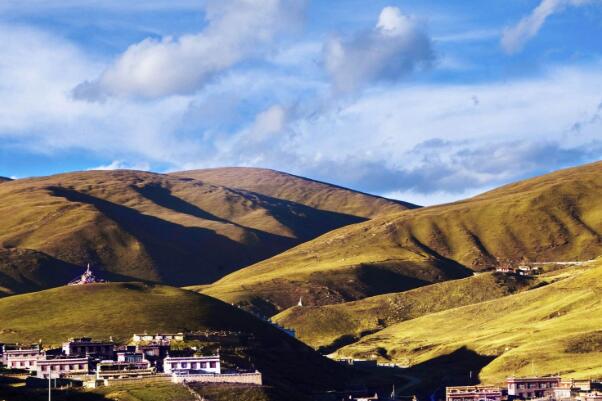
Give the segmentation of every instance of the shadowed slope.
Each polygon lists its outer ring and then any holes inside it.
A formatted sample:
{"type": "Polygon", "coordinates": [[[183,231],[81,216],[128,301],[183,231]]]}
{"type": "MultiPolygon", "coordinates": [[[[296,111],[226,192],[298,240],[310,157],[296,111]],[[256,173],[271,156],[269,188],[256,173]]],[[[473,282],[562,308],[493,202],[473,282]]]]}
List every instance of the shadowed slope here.
{"type": "Polygon", "coordinates": [[[393,325],[337,351],[337,356],[376,357],[405,364],[419,364],[463,347],[495,358],[481,370],[481,381],[493,383],[503,381],[509,374],[518,376],[556,374],[577,378],[599,377],[602,373],[602,305],[600,301],[602,293],[602,261],[598,260],[582,267],[570,269],[543,278],[552,283],[546,286],[506,297],[428,315],[393,325]]]}
{"type": "Polygon", "coordinates": [[[273,317],[273,321],[283,326],[295,329],[299,339],[315,348],[329,348],[333,351],[339,346],[347,345],[361,337],[383,329],[393,324],[419,317],[431,313],[502,297],[534,286],[539,280],[496,273],[485,273],[463,279],[434,284],[403,292],[376,296],[352,302],[314,307],[292,307],[273,317]]]}
{"type": "Polygon", "coordinates": [[[177,172],[171,174],[182,177],[189,177],[213,184],[242,189],[301,204],[314,208],[366,218],[372,218],[378,216],[415,208],[419,206],[405,202],[397,201],[366,194],[345,188],[269,169],[240,167],[230,167],[177,172]]]}
{"type": "Polygon", "coordinates": [[[5,177],[0,176],[0,183],[5,182],[12,181],[12,179],[5,177]]]}
{"type": "MultiPolygon", "coordinates": [[[[358,266],[395,266],[388,271],[400,278],[414,277],[429,283],[467,275],[462,266],[478,271],[491,268],[497,264],[497,258],[538,261],[587,260],[602,254],[602,204],[599,200],[602,196],[602,161],[580,167],[560,171],[507,186],[461,202],[406,211],[336,230],[286,252],[225,277],[203,291],[219,298],[243,304],[252,303],[266,311],[286,309],[296,303],[295,298],[279,296],[281,288],[295,287],[299,281],[315,284],[309,293],[320,288],[324,294],[335,293],[351,285],[358,289],[356,293],[313,301],[313,297],[309,296],[309,304],[329,304],[392,291],[390,278],[366,284],[357,276],[358,266]],[[346,281],[324,279],[341,275],[346,281]]],[[[294,295],[304,295],[300,289],[294,295]]]]}
{"type": "MultiPolygon", "coordinates": [[[[300,204],[238,189],[231,189],[186,178],[135,171],[92,171],[4,182],[0,190],[0,249],[30,249],[44,253],[60,262],[82,266],[89,262],[109,272],[128,277],[180,285],[209,283],[239,268],[264,259],[335,228],[363,220],[363,218],[329,211],[319,210],[300,204]]],[[[20,291],[27,287],[9,288],[9,283],[0,282],[5,292],[20,291]]]]}

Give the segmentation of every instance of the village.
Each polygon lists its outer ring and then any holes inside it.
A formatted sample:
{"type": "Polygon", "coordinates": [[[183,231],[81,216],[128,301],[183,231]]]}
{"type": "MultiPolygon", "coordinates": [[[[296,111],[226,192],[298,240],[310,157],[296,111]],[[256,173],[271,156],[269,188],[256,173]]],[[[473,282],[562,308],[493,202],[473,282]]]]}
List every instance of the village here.
{"type": "Polygon", "coordinates": [[[446,387],[446,401],[497,401],[528,400],[541,401],[545,400],[552,401],[602,401],[602,381],[566,379],[558,376],[548,377],[507,377],[505,387],[484,385],[478,385],[446,387]]]}
{"type": "Polygon", "coordinates": [[[146,379],[156,381],[164,380],[179,383],[185,382],[262,384],[262,374],[258,371],[246,371],[237,369],[223,370],[219,353],[211,355],[202,355],[196,347],[174,349],[171,344],[184,342],[189,339],[197,339],[201,336],[208,337],[218,333],[176,333],[174,334],[134,334],[128,345],[120,345],[112,341],[97,341],[90,338],[71,338],[64,342],[60,348],[43,348],[40,343],[25,347],[14,344],[0,344],[0,355],[2,367],[6,370],[14,372],[28,372],[27,385],[34,387],[46,386],[61,387],[81,386],[91,388],[110,385],[117,382],[146,379]]]}

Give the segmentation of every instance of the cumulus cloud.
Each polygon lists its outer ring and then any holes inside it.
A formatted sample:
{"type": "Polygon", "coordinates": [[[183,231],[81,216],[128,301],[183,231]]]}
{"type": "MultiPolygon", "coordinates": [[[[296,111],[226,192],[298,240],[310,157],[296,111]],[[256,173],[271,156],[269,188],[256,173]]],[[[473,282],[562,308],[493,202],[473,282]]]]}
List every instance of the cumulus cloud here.
{"type": "Polygon", "coordinates": [[[350,92],[368,83],[384,81],[395,81],[412,71],[428,65],[433,59],[433,52],[430,38],[419,24],[413,17],[403,14],[398,7],[385,7],[380,13],[375,29],[357,34],[353,37],[347,39],[336,37],[329,40],[324,49],[325,57],[325,66],[332,79],[335,89],[342,92],[350,92]]]}
{"type": "Polygon", "coordinates": [[[205,2],[207,25],[200,33],[185,35],[176,38],[167,36],[160,39],[148,38],[131,46],[95,80],[81,82],[73,91],[74,97],[79,99],[96,100],[105,96],[130,96],[150,98],[194,93],[204,86],[211,78],[249,57],[255,56],[265,49],[264,45],[274,39],[276,34],[298,23],[301,18],[304,0],[236,0],[225,2],[218,0],[210,0],[205,2]]]}
{"type": "Polygon", "coordinates": [[[520,51],[528,41],[538,33],[546,21],[549,16],[562,11],[567,7],[572,6],[580,6],[589,2],[592,0],[541,0],[538,6],[528,15],[524,17],[515,25],[505,28],[502,34],[501,41],[502,48],[508,53],[512,54],[520,51]]]}

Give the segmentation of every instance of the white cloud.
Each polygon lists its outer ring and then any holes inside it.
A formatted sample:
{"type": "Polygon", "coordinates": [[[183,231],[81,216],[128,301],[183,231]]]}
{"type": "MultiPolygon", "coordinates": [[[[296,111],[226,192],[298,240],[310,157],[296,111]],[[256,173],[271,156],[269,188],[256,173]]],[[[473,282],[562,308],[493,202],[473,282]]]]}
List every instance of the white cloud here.
{"type": "Polygon", "coordinates": [[[325,66],[333,81],[334,86],[338,91],[349,92],[361,87],[368,83],[383,81],[394,81],[414,70],[429,64],[434,59],[430,39],[413,17],[405,15],[396,7],[385,7],[380,14],[375,28],[369,31],[360,33],[349,39],[334,37],[325,45],[325,66]]]}
{"type": "Polygon", "coordinates": [[[149,163],[145,162],[137,163],[131,163],[121,160],[113,160],[110,164],[97,166],[87,170],[111,170],[126,169],[131,170],[150,171],[151,167],[149,163]]]}
{"type": "Polygon", "coordinates": [[[207,25],[200,33],[178,37],[165,37],[160,40],[149,38],[130,46],[116,61],[103,72],[97,80],[83,82],[74,89],[75,98],[95,99],[104,96],[135,96],[151,98],[173,95],[194,93],[204,86],[211,78],[245,59],[265,51],[264,45],[273,40],[276,34],[297,23],[301,17],[304,0],[236,0],[225,2],[218,0],[212,0],[205,3],[207,25]]]}
{"type": "MultiPolygon", "coordinates": [[[[453,85],[422,85],[382,88],[365,92],[363,97],[346,101],[326,110],[311,111],[287,110],[284,128],[278,118],[278,135],[268,135],[263,142],[251,144],[247,135],[240,134],[223,143],[218,152],[211,158],[202,162],[214,165],[257,165],[280,169],[377,193],[412,192],[418,195],[435,193],[438,200],[456,199],[467,193],[473,193],[526,176],[597,159],[602,157],[602,121],[598,117],[602,88],[602,75],[599,63],[588,67],[556,68],[537,78],[506,82],[453,85]],[[578,134],[573,128],[576,122],[581,124],[578,134]],[[454,195],[443,197],[440,192],[454,195]]],[[[273,113],[263,112],[245,133],[252,132],[257,123],[273,113]]]]}
{"type": "Polygon", "coordinates": [[[515,53],[521,50],[527,42],[539,32],[548,17],[556,13],[560,12],[568,6],[580,6],[589,2],[592,0],[542,0],[539,4],[529,15],[524,17],[515,25],[508,27],[503,31],[501,41],[502,48],[509,54],[515,53]]]}

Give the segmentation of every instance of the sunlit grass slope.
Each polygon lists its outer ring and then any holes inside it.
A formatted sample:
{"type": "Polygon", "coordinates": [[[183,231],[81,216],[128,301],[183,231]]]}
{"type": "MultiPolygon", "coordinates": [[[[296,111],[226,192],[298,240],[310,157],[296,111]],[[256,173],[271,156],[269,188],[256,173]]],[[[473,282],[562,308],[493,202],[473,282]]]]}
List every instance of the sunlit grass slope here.
{"type": "Polygon", "coordinates": [[[498,273],[485,273],[463,279],[434,284],[403,292],[370,297],[357,301],[323,306],[293,307],[286,310],[273,317],[272,320],[285,327],[294,328],[299,339],[315,348],[348,344],[367,334],[373,333],[391,325],[432,313],[502,297],[536,286],[539,280],[506,275],[498,273]]]}
{"type": "Polygon", "coordinates": [[[388,292],[401,291],[401,281],[405,280],[409,287],[466,275],[464,267],[477,271],[490,268],[496,264],[497,258],[536,261],[587,260],[602,254],[602,161],[592,164],[560,171],[507,186],[461,202],[406,211],[335,230],[274,257],[227,276],[203,291],[229,302],[263,304],[263,310],[282,310],[294,305],[300,296],[307,293],[308,303],[329,304],[388,292]],[[361,276],[367,271],[373,281],[361,276]]]}
{"type": "MultiPolygon", "coordinates": [[[[237,269],[266,258],[335,228],[365,220],[366,218],[335,211],[319,210],[308,206],[239,189],[233,189],[188,178],[137,171],[122,170],[118,171],[90,171],[3,182],[0,191],[0,249],[29,249],[44,253],[60,262],[82,266],[89,262],[111,273],[127,277],[179,285],[209,283],[237,269]]],[[[398,204],[381,198],[362,195],[367,204],[374,200],[374,209],[398,204]]],[[[8,286],[0,274],[0,287],[8,286]]],[[[20,291],[18,286],[8,291],[20,291]]]]}
{"type": "Polygon", "coordinates": [[[243,359],[252,361],[253,365],[264,373],[266,384],[303,391],[312,386],[319,388],[335,386],[348,375],[339,365],[323,357],[305,345],[270,325],[237,308],[201,294],[167,286],[129,282],[60,287],[38,292],[11,296],[0,299],[0,341],[28,343],[37,342],[40,338],[45,345],[59,344],[69,337],[88,336],[100,339],[108,339],[111,335],[115,340],[126,341],[135,333],[175,332],[193,330],[223,330],[252,333],[255,338],[244,351],[243,359]]]}
{"type": "Polygon", "coordinates": [[[602,259],[587,266],[571,269],[548,279],[552,284],[506,297],[428,315],[393,325],[337,351],[337,356],[373,357],[412,365],[421,364],[452,353],[463,347],[492,358],[480,372],[481,382],[499,382],[509,375],[529,375],[560,374],[567,377],[581,378],[602,377],[602,259]]]}
{"type": "Polygon", "coordinates": [[[263,194],[271,197],[299,203],[316,209],[329,211],[367,218],[371,218],[381,215],[389,214],[418,207],[413,204],[377,197],[348,189],[270,169],[239,167],[232,167],[184,171],[171,174],[182,177],[190,177],[205,182],[232,188],[237,188],[263,194]]]}

